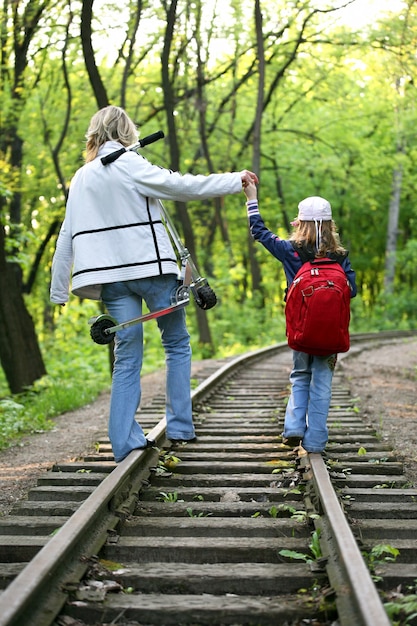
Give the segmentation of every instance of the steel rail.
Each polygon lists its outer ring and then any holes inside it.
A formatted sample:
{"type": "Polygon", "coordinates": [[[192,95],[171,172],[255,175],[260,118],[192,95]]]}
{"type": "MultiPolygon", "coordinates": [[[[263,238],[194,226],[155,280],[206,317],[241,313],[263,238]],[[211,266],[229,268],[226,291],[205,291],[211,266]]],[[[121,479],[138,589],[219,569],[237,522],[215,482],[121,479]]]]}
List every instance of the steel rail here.
{"type": "Polygon", "coordinates": [[[371,576],[370,572],[363,558],[332,484],[324,460],[320,454],[311,453],[301,461],[304,466],[311,469],[315,489],[319,499],[320,507],[324,513],[325,517],[319,512],[320,516],[315,525],[320,529],[320,543],[325,542],[328,555],[324,554],[328,560],[326,566],[329,577],[330,583],[336,592],[336,604],[338,608],[338,624],[349,626],[390,626],[390,622],[371,576]]]}
{"type": "MultiPolygon", "coordinates": [[[[101,544],[106,540],[107,529],[112,526],[114,514],[111,510],[111,501],[122,485],[129,481],[144,459],[145,455],[149,455],[150,450],[139,450],[133,452],[111,472],[60,529],[36,555],[6,589],[0,596],[0,626],[20,625],[45,626],[44,608],[45,598],[49,594],[52,586],[58,590],[71,579],[72,569],[77,567],[86,547],[85,535],[89,532],[93,536],[102,535],[101,544]],[[68,566],[65,572],[60,571],[61,565],[66,560],[71,560],[72,568],[68,566]]],[[[164,419],[148,434],[150,438],[158,441],[163,437],[165,430],[164,419]]],[[[62,605],[65,600],[65,595],[62,599],[62,605]]]]}

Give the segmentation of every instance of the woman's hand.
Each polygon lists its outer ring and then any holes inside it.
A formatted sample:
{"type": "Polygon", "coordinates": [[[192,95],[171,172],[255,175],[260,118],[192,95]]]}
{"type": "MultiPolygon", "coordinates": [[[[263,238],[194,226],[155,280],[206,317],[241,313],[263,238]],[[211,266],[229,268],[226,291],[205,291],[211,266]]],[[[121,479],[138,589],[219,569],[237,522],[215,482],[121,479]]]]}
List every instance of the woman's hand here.
{"type": "Polygon", "coordinates": [[[247,170],[243,170],[241,173],[242,187],[245,189],[247,185],[253,182],[253,183],[257,183],[259,182],[258,178],[256,174],[252,172],[247,170]]]}

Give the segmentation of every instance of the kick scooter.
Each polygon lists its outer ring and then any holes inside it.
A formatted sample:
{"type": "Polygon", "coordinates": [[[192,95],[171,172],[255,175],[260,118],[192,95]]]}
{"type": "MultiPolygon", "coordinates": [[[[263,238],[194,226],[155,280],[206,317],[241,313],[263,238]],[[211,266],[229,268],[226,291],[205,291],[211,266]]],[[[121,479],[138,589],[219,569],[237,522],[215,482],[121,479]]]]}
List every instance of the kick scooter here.
{"type": "MultiPolygon", "coordinates": [[[[114,338],[114,333],[130,326],[163,316],[188,305],[190,301],[190,290],[199,308],[206,310],[213,308],[217,302],[216,295],[209,285],[206,279],[200,276],[188,250],[183,244],[174,225],[161,201],[159,200],[162,221],[174,244],[181,267],[180,277],[178,287],[172,297],[171,305],[163,309],[157,310],[119,324],[112,316],[105,314],[90,318],[90,334],[93,341],[99,344],[109,344],[114,338]]],[[[164,137],[163,131],[158,131],[127,147],[118,150],[100,159],[104,166],[116,160],[125,152],[130,150],[134,151],[164,137]]]]}

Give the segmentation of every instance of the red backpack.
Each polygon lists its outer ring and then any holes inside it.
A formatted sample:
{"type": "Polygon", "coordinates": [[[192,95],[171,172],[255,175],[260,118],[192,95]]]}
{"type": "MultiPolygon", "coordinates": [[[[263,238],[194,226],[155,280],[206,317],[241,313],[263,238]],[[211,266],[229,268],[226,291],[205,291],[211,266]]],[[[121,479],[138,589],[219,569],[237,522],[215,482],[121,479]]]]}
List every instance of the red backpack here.
{"type": "Polygon", "coordinates": [[[303,264],[294,279],[288,290],[285,309],[288,344],[292,349],[314,355],[323,356],[341,352],[348,352],[350,345],[349,331],[351,290],[346,274],[338,260],[329,258],[323,258],[311,260],[305,260],[304,255],[300,253],[303,264]]]}

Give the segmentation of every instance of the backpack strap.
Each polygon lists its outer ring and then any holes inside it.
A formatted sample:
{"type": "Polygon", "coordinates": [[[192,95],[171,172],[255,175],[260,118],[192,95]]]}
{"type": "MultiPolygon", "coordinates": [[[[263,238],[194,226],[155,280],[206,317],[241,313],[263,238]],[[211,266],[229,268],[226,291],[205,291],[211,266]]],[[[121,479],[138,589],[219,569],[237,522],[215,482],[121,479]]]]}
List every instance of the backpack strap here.
{"type": "Polygon", "coordinates": [[[299,246],[295,241],[291,241],[291,244],[296,252],[297,252],[303,264],[309,261],[314,261],[315,257],[315,254],[313,250],[308,248],[304,246],[299,246]]]}
{"type": "MultiPolygon", "coordinates": [[[[297,243],[291,240],[290,242],[293,248],[298,254],[303,265],[308,261],[314,261],[315,255],[313,251],[309,250],[304,247],[299,247],[297,243]]],[[[288,282],[284,294],[284,302],[286,302],[288,292],[290,287],[288,282]]]]}
{"type": "Polygon", "coordinates": [[[329,254],[329,258],[336,260],[339,264],[342,264],[343,262],[347,257],[349,253],[348,251],[344,251],[346,252],[341,254],[335,253],[331,253],[329,254]]]}

